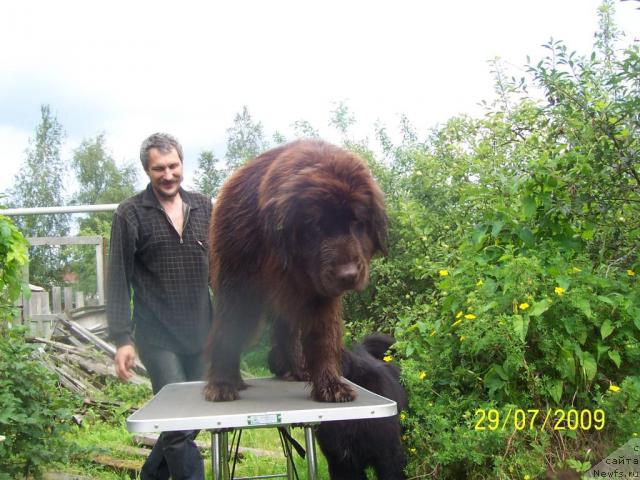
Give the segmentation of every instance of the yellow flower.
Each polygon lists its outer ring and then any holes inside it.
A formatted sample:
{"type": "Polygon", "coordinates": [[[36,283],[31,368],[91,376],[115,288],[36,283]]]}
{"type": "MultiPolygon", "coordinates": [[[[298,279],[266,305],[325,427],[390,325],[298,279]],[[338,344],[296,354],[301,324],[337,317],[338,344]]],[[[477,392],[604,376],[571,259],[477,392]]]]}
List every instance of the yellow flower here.
{"type": "Polygon", "coordinates": [[[455,327],[459,325],[462,321],[462,319],[460,319],[453,322],[452,327],[455,327]]]}
{"type": "Polygon", "coordinates": [[[523,480],[530,480],[530,476],[527,474],[525,474],[523,478],[523,480]]]}
{"type": "Polygon", "coordinates": [[[449,273],[447,269],[442,269],[438,272],[441,277],[445,277],[449,275],[449,273]]]}
{"type": "Polygon", "coordinates": [[[393,357],[389,355],[383,357],[383,361],[387,362],[391,362],[393,359],[393,357]]]}
{"type": "Polygon", "coordinates": [[[420,380],[424,380],[425,379],[427,375],[425,371],[420,371],[418,375],[418,376],[420,380]]]}
{"type": "Polygon", "coordinates": [[[617,392],[620,391],[620,387],[617,386],[613,384],[612,383],[609,387],[609,390],[613,392],[617,392]]]}
{"type": "Polygon", "coordinates": [[[415,448],[411,448],[409,449],[410,453],[414,454],[416,453],[416,449],[415,448]]]}
{"type": "Polygon", "coordinates": [[[474,314],[470,313],[469,313],[465,315],[464,314],[464,318],[469,319],[467,320],[472,320],[476,318],[477,318],[474,314]]]}
{"type": "Polygon", "coordinates": [[[399,416],[400,420],[402,421],[406,420],[406,416],[405,412],[401,412],[399,416]]]}
{"type": "Polygon", "coordinates": [[[455,318],[458,319],[464,314],[462,313],[464,312],[460,311],[456,314],[455,318]]]}
{"type": "Polygon", "coordinates": [[[519,307],[520,310],[525,310],[529,308],[531,306],[528,303],[524,302],[520,304],[519,307]]]}
{"type": "Polygon", "coordinates": [[[564,294],[565,290],[564,288],[557,286],[559,287],[555,287],[554,291],[558,296],[562,296],[564,294]]]}
{"type": "Polygon", "coordinates": [[[463,335],[461,336],[460,337],[460,342],[461,342],[465,341],[466,337],[463,335]]]}
{"type": "Polygon", "coordinates": [[[476,286],[480,287],[481,286],[483,285],[483,280],[481,279],[477,281],[476,286]]]}
{"type": "Polygon", "coordinates": [[[633,270],[629,269],[627,271],[627,275],[630,276],[635,276],[635,272],[633,270]]]}

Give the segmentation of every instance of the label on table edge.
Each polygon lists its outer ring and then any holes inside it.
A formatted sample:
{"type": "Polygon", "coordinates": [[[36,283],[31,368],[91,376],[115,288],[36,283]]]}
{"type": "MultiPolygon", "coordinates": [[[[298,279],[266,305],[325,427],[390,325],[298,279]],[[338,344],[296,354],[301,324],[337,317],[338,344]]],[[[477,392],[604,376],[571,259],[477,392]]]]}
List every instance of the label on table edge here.
{"type": "Polygon", "coordinates": [[[273,414],[249,415],[247,418],[247,425],[261,425],[280,424],[282,420],[281,419],[281,413],[273,414]]]}

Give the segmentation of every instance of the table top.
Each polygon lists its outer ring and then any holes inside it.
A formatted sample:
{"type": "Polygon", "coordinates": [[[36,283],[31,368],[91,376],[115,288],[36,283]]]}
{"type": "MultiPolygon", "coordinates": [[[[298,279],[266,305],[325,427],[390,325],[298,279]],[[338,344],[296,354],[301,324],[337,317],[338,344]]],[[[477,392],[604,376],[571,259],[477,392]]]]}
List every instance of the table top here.
{"type": "Polygon", "coordinates": [[[193,382],[175,383],[164,386],[149,402],[127,419],[127,430],[138,433],[181,430],[261,427],[305,423],[317,423],[326,421],[376,418],[392,416],[398,412],[396,402],[371,392],[345,379],[357,393],[357,398],[353,402],[337,403],[318,402],[310,398],[310,386],[305,382],[294,382],[271,378],[245,379],[248,389],[240,391],[239,400],[224,402],[210,402],[205,400],[203,394],[204,382],[193,382]]]}

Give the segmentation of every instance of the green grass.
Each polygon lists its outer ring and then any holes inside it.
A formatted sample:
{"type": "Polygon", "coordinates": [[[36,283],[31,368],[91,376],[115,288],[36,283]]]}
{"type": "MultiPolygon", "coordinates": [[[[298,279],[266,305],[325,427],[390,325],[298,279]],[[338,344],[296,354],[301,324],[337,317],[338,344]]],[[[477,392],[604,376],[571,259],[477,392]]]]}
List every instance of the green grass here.
{"type": "MultiPolygon", "coordinates": [[[[107,455],[114,458],[143,461],[144,457],[135,454],[132,449],[139,447],[133,440],[133,435],[126,430],[125,420],[123,417],[121,422],[109,423],[97,420],[90,423],[86,422],[83,426],[74,428],[72,433],[67,437],[69,441],[74,443],[76,452],[73,456],[73,464],[54,464],[48,469],[105,480],[129,479],[127,472],[117,472],[110,468],[97,465],[91,461],[92,454],[107,455]]],[[[240,448],[250,448],[269,452],[269,455],[255,455],[250,452],[243,452],[236,466],[235,476],[251,476],[286,472],[286,460],[283,454],[277,430],[272,428],[243,429],[240,448]]],[[[307,479],[307,462],[294,451],[294,463],[301,480],[307,479]]],[[[316,448],[318,463],[318,478],[323,479],[328,478],[326,462],[319,449],[316,448]]],[[[203,455],[207,480],[212,477],[210,450],[205,450],[203,455]]],[[[300,428],[293,428],[292,435],[304,447],[304,431],[300,428]]],[[[202,430],[196,440],[209,445],[211,441],[210,433],[202,430]]],[[[231,433],[228,440],[231,442],[231,433]]]]}
{"type": "MultiPolygon", "coordinates": [[[[234,476],[250,476],[281,473],[286,473],[286,460],[282,450],[277,430],[273,428],[261,428],[257,429],[244,429],[241,438],[241,448],[254,448],[274,453],[269,456],[256,456],[249,452],[245,452],[236,466],[234,476]]],[[[301,458],[294,450],[293,455],[295,467],[301,480],[307,479],[307,465],[306,460],[301,458]]],[[[319,479],[328,479],[328,474],[326,462],[318,447],[316,447],[318,476],[319,479]]],[[[295,427],[291,432],[293,437],[304,447],[304,429],[295,427]]],[[[207,478],[211,475],[211,468],[210,461],[206,461],[206,468],[208,469],[207,478]]],[[[209,433],[201,432],[199,439],[209,439],[209,433]]],[[[228,441],[231,442],[231,434],[228,441]]]]}

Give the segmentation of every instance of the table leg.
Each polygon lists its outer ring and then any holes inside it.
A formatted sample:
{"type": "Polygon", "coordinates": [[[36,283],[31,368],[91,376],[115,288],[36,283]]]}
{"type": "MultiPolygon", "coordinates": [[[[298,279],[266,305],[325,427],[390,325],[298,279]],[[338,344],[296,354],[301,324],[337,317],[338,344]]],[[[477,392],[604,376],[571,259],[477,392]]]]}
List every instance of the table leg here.
{"type": "Polygon", "coordinates": [[[317,464],[315,446],[315,439],[312,425],[305,425],[304,429],[305,431],[305,439],[306,451],[308,474],[308,480],[317,480],[317,464]]]}
{"type": "MultiPolygon", "coordinates": [[[[286,458],[287,465],[286,466],[287,470],[286,471],[287,477],[286,475],[287,480],[294,480],[293,452],[291,446],[288,448],[286,448],[286,443],[282,443],[285,446],[284,451],[286,458]]],[[[291,429],[290,424],[284,427],[289,434],[291,434],[291,429]]]]}
{"type": "Polygon", "coordinates": [[[212,430],[211,435],[212,441],[211,446],[212,472],[213,480],[229,480],[229,476],[230,476],[228,459],[228,434],[226,431],[212,430]]]}

